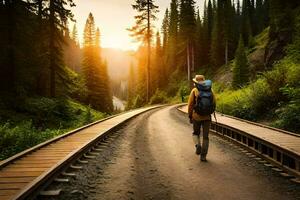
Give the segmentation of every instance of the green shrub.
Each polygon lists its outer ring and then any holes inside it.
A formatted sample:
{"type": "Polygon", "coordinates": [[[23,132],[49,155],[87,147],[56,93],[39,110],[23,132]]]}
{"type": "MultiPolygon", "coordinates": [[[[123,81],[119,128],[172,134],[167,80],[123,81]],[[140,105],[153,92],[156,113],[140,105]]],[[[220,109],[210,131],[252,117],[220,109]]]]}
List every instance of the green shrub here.
{"type": "Polygon", "coordinates": [[[296,132],[299,131],[300,117],[300,63],[296,62],[294,58],[288,56],[274,65],[273,69],[262,74],[256,81],[245,87],[235,91],[227,90],[224,91],[217,96],[217,110],[224,113],[249,120],[269,119],[274,120],[273,126],[296,132]]]}
{"type": "Polygon", "coordinates": [[[150,102],[151,105],[156,104],[163,104],[168,102],[167,94],[163,91],[161,91],[157,89],[154,95],[151,97],[150,102]]]}
{"type": "Polygon", "coordinates": [[[64,131],[62,130],[51,130],[47,129],[44,131],[40,131],[33,127],[31,121],[26,121],[28,122],[23,122],[17,125],[18,126],[13,126],[9,123],[0,126],[0,158],[1,160],[11,156],[19,152],[38,144],[56,136],[62,133],[64,131]]]}
{"type": "Polygon", "coordinates": [[[250,89],[246,88],[242,89],[240,89],[235,91],[231,91],[229,90],[219,95],[217,95],[217,111],[234,116],[251,120],[254,120],[256,116],[252,109],[250,98],[251,93],[250,89]]]}
{"type": "Polygon", "coordinates": [[[39,143],[47,140],[65,132],[79,127],[105,117],[106,115],[69,99],[61,99],[39,98],[35,98],[25,99],[18,107],[13,109],[5,107],[5,106],[0,109],[0,159],[6,158],[25,149],[29,148],[39,143]]]}
{"type": "Polygon", "coordinates": [[[142,107],[145,103],[143,99],[140,95],[137,95],[135,99],[134,100],[133,104],[133,108],[137,108],[142,107]]]}

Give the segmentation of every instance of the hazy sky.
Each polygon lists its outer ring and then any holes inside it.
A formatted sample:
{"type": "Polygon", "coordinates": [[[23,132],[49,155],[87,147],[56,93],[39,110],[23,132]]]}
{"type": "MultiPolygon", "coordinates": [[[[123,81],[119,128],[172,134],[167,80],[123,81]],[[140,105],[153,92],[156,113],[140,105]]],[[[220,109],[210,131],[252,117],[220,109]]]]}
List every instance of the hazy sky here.
{"type": "MultiPolygon", "coordinates": [[[[89,12],[92,12],[94,16],[96,24],[100,29],[101,35],[101,43],[102,47],[106,47],[124,49],[136,49],[137,44],[132,42],[132,38],[129,37],[129,33],[126,29],[131,27],[134,23],[134,16],[136,13],[131,6],[134,2],[134,0],[74,0],[77,6],[72,9],[76,19],[77,23],[78,33],[80,41],[82,41],[82,35],[85,22],[88,16],[89,12]]],[[[161,22],[165,11],[167,7],[169,7],[171,0],[156,0],[155,2],[159,7],[158,19],[156,22],[157,28],[161,28],[161,22]]],[[[204,0],[196,0],[198,6],[203,7],[204,0]]]]}

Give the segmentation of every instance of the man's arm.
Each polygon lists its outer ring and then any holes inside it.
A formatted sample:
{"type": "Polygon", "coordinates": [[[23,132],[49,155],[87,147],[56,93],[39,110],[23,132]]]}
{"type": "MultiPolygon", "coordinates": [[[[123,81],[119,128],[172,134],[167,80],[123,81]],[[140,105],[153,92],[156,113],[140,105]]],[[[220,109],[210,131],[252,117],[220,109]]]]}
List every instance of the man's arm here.
{"type": "Polygon", "coordinates": [[[194,90],[192,90],[189,97],[188,102],[188,114],[190,119],[192,119],[193,110],[194,104],[194,90]]]}

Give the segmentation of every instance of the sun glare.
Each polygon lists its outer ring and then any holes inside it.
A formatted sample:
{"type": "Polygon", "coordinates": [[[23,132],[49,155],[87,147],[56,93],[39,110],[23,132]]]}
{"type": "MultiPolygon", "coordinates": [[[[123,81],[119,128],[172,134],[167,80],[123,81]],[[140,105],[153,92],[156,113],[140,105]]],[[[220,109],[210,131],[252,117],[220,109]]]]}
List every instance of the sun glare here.
{"type": "Polygon", "coordinates": [[[132,42],[130,37],[125,35],[121,36],[119,35],[115,35],[110,33],[110,34],[105,35],[105,34],[102,35],[102,39],[101,46],[104,48],[112,48],[124,50],[136,50],[138,46],[138,44],[132,42]]]}

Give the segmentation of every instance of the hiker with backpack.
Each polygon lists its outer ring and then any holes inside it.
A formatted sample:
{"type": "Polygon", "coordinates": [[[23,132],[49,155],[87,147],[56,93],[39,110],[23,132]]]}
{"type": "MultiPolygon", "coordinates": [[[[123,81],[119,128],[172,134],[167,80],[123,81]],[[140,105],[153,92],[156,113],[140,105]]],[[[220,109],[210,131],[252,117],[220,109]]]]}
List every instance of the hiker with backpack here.
{"type": "Polygon", "coordinates": [[[209,132],[211,121],[211,114],[215,112],[216,102],[215,97],[211,89],[213,83],[209,80],[205,80],[205,77],[202,75],[196,75],[193,81],[195,86],[192,90],[189,97],[188,104],[188,112],[190,121],[193,125],[193,140],[195,144],[196,152],[197,155],[200,155],[200,160],[206,162],[206,156],[208,152],[209,142],[209,132]],[[200,137],[201,126],[202,128],[202,136],[203,134],[202,145],[200,137]]]}

